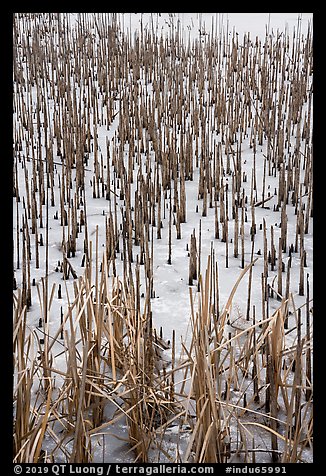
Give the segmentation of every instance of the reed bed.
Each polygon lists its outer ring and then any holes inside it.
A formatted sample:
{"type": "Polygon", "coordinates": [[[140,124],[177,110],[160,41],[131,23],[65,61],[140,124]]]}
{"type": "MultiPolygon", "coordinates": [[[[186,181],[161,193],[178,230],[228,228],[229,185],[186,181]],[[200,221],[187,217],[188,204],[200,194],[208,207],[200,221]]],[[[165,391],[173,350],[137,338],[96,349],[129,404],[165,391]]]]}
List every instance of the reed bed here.
{"type": "MultiPolygon", "coordinates": [[[[239,329],[239,317],[233,320],[232,303],[238,284],[255,263],[248,264],[239,277],[221,314],[217,317],[209,297],[214,285],[210,255],[198,299],[198,311],[194,307],[192,287],[189,292],[192,305],[192,340],[189,348],[185,348],[186,357],[176,365],[174,360],[167,364],[163,355],[170,345],[153,329],[149,316],[138,315],[133,305],[133,296],[128,294],[116,277],[108,290],[109,280],[103,272],[97,288],[89,282],[87,273],[75,283],[75,296],[50,344],[46,348],[35,332],[28,333],[26,306],[22,307],[20,291],[15,302],[14,339],[15,384],[14,391],[15,416],[14,433],[15,462],[57,461],[58,455],[71,462],[92,462],[92,437],[106,431],[122,417],[127,422],[130,444],[137,462],[148,462],[160,451],[171,462],[204,462],[254,461],[257,453],[265,453],[269,462],[299,462],[304,448],[312,446],[312,406],[313,396],[309,363],[311,356],[311,343],[293,329],[296,334],[295,344],[290,346],[286,343],[284,325],[286,304],[285,299],[270,317],[239,329]],[[188,422],[189,442],[183,458],[176,458],[163,448],[164,434],[177,423],[181,428],[188,422]],[[67,367],[64,371],[54,366],[53,349],[61,338],[67,367]],[[264,439],[264,447],[255,448],[252,427],[258,428],[264,439]],[[49,453],[41,449],[46,437],[53,441],[53,450],[49,453]],[[110,420],[105,419],[105,407],[114,405],[115,410],[110,420]]],[[[292,308],[298,317],[300,326],[301,309],[292,308]]]]}
{"type": "MultiPolygon", "coordinates": [[[[196,422],[187,455],[191,461],[200,462],[255,462],[257,455],[266,452],[265,459],[274,462],[300,462],[303,449],[312,445],[312,404],[311,383],[306,388],[300,380],[308,370],[305,364],[307,356],[311,349],[309,342],[304,345],[299,332],[296,338],[296,344],[290,347],[286,343],[284,326],[286,302],[284,300],[276,311],[266,319],[246,326],[242,329],[239,325],[239,317],[232,319],[232,302],[238,285],[244,275],[254,265],[254,261],[247,266],[239,277],[218,320],[213,307],[208,305],[212,281],[210,261],[209,257],[204,284],[201,289],[198,305],[198,311],[192,313],[193,331],[193,340],[188,353],[193,352],[191,367],[191,391],[189,395],[196,409],[196,422]],[[258,428],[265,437],[264,447],[256,447],[252,427],[258,428]],[[304,395],[308,390],[308,396],[303,403],[304,395]]],[[[294,308],[295,314],[301,311],[294,308]]],[[[240,322],[246,320],[241,316],[240,322]]]]}
{"type": "Polygon", "coordinates": [[[20,291],[15,302],[14,356],[16,376],[14,392],[15,420],[14,432],[15,462],[40,462],[45,456],[47,461],[54,461],[60,456],[71,462],[92,462],[92,435],[104,430],[121,418],[125,418],[128,425],[130,442],[137,456],[136,460],[140,462],[148,461],[149,446],[156,428],[167,422],[176,411],[170,382],[161,371],[161,354],[168,346],[162,336],[157,335],[146,316],[137,314],[133,306],[133,298],[124,291],[121,281],[115,277],[110,290],[107,276],[103,273],[97,289],[88,278],[87,268],[84,275],[75,282],[75,299],[69,306],[55,335],[47,336],[50,343],[47,348],[34,332],[28,333],[26,322],[26,305],[22,307],[20,291]],[[58,369],[54,364],[53,350],[59,342],[66,361],[66,370],[58,369]],[[55,444],[53,451],[41,458],[40,451],[45,437],[51,438],[55,444]],[[107,422],[104,414],[106,406],[112,404],[115,408],[114,417],[107,422]],[[46,373],[48,382],[43,379],[46,373]]]}
{"type": "Polygon", "coordinates": [[[139,29],[126,28],[123,14],[18,14],[13,15],[14,61],[13,211],[14,215],[14,322],[13,355],[15,367],[14,396],[14,458],[15,462],[94,461],[101,436],[111,435],[118,422],[125,422],[130,453],[137,462],[163,461],[178,462],[304,462],[313,441],[313,374],[311,272],[311,243],[313,212],[312,135],[313,74],[312,25],[302,34],[300,20],[292,32],[267,30],[264,39],[246,34],[242,37],[213,18],[211,28],[202,24],[198,36],[186,38],[174,14],[169,14],[169,34],[159,33],[159,16],[151,15],[149,25],[140,20],[139,29]],[[179,261],[178,243],[185,243],[185,288],[189,290],[190,342],[181,341],[174,329],[167,337],[155,325],[155,303],[160,287],[157,261],[164,254],[164,264],[172,271],[179,261]],[[227,300],[220,296],[226,275],[236,266],[240,273],[227,300]],[[247,291],[239,309],[234,296],[247,280],[247,291]],[[167,443],[177,425],[176,452],[167,443]]]}

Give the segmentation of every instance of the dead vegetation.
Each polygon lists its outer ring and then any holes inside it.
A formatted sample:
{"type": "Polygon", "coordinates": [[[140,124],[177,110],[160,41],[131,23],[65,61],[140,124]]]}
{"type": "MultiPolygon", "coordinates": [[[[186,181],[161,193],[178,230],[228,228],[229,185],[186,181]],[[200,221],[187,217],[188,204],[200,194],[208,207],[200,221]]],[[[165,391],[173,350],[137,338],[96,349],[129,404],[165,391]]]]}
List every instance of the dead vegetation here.
{"type": "Polygon", "coordinates": [[[14,19],[14,186],[15,240],[14,253],[14,427],[14,462],[91,462],[94,458],[94,447],[101,435],[108,434],[118,421],[126,421],[129,443],[136,461],[207,462],[301,462],[313,442],[312,310],[305,238],[311,232],[313,212],[312,145],[312,29],[302,36],[299,21],[294,33],[266,31],[265,40],[231,32],[215,22],[210,33],[188,42],[183,39],[179,24],[171,15],[169,36],[159,36],[152,17],[151,29],[142,24],[135,34],[123,32],[118,14],[78,14],[73,27],[69,14],[15,14],[14,19]],[[166,237],[166,263],[174,264],[174,241],[182,239],[190,211],[186,189],[190,182],[196,182],[198,225],[187,238],[189,255],[187,269],[190,294],[192,339],[176,357],[176,335],[165,337],[153,325],[152,301],[155,297],[155,243],[166,237]],[[242,271],[226,303],[220,302],[219,287],[221,268],[228,268],[235,258],[242,271]],[[224,257],[217,256],[212,242],[207,264],[203,263],[202,224],[209,213],[214,216],[213,240],[223,243],[224,257]],[[235,318],[233,300],[238,284],[248,277],[248,293],[243,314],[235,318]],[[258,258],[262,264],[260,302],[253,300],[252,275],[258,258]],[[171,427],[188,434],[186,446],[179,438],[173,452],[165,443],[171,427]],[[55,238],[62,259],[50,262],[51,229],[55,227],[59,234],[55,238]],[[54,307],[56,283],[49,279],[54,275],[61,278],[57,298],[67,297],[60,308],[60,323],[54,307]],[[275,212],[276,225],[268,225],[260,210],[275,212]],[[28,319],[35,306],[40,310],[35,327],[28,319]],[[250,148],[252,167],[247,171],[244,148],[250,148]],[[98,240],[101,225],[105,230],[103,248],[98,240]],[[90,203],[100,203],[94,219],[90,203]],[[304,305],[296,306],[295,293],[304,299],[304,305]],[[288,224],[294,214],[294,231],[288,224]],[[164,361],[171,351],[171,361],[164,361]]]}

